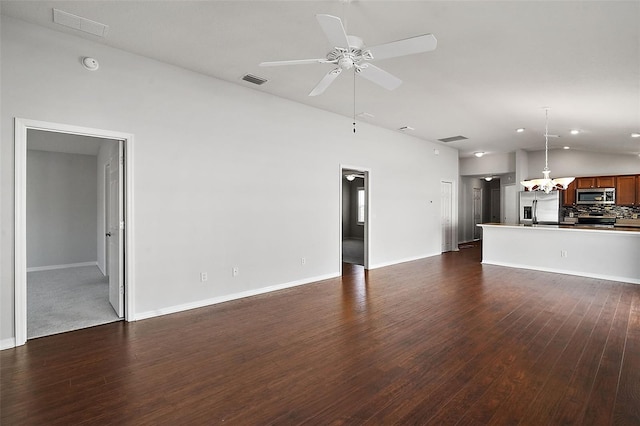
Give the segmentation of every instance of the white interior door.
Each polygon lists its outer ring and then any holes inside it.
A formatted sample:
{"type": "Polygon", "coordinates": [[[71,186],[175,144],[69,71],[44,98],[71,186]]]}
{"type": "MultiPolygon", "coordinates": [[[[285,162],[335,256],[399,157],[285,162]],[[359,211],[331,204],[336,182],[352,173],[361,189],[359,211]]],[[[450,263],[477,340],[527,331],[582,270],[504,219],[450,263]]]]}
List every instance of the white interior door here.
{"type": "Polygon", "coordinates": [[[123,207],[123,166],[122,162],[123,156],[123,143],[119,140],[118,147],[112,153],[109,168],[109,186],[108,231],[106,234],[108,242],[108,265],[107,267],[109,279],[109,301],[119,317],[124,317],[124,275],[123,260],[124,249],[123,226],[124,222],[123,207]]]}
{"type": "Polygon", "coordinates": [[[441,184],[441,206],[442,228],[442,252],[453,251],[453,246],[452,242],[453,238],[452,204],[452,183],[443,181],[441,184]]]}
{"type": "Polygon", "coordinates": [[[516,187],[515,183],[510,185],[505,185],[504,188],[503,223],[510,224],[517,224],[518,219],[517,214],[516,187]]]}

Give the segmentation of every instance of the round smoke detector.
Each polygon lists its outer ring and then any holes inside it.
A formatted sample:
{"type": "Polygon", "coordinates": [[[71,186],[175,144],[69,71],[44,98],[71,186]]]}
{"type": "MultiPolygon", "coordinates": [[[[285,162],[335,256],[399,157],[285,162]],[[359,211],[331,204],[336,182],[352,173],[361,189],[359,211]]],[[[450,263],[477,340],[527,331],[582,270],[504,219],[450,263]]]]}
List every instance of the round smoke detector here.
{"type": "Polygon", "coordinates": [[[97,60],[95,58],[87,57],[83,57],[82,62],[83,66],[88,70],[93,71],[97,70],[99,68],[99,64],[97,60]]]}

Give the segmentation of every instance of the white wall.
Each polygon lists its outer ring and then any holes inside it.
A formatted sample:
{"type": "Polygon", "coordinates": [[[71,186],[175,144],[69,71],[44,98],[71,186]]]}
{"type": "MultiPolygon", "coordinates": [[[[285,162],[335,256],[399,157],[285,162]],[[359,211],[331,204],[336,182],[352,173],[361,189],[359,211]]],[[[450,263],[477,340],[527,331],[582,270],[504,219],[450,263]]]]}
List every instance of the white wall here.
{"type": "Polygon", "coordinates": [[[136,273],[136,316],[147,316],[175,307],[281,284],[305,281],[337,274],[340,268],[339,247],[341,181],[340,164],[370,168],[370,265],[377,266],[441,253],[440,179],[459,180],[457,150],[360,123],[356,134],[351,133],[351,119],[295,103],[61,33],[2,17],[2,109],[2,235],[1,340],[13,337],[13,117],[17,117],[125,132],[134,134],[136,273]],[[79,58],[88,55],[98,58],[102,66],[95,72],[86,71],[79,63],[79,58]],[[199,283],[199,272],[208,271],[208,282],[199,283]],[[232,278],[231,269],[238,265],[240,275],[232,278]],[[307,257],[303,267],[299,258],[307,257]]]}
{"type": "Polygon", "coordinates": [[[460,158],[460,176],[469,176],[500,175],[515,172],[515,153],[498,153],[496,154],[487,154],[480,158],[474,157],[476,156],[460,158]]]}
{"type": "MultiPolygon", "coordinates": [[[[640,156],[633,154],[624,155],[590,152],[571,149],[571,150],[556,149],[549,152],[548,160],[552,178],[568,176],[592,176],[607,175],[640,174],[640,156]]],[[[528,169],[529,175],[526,179],[538,178],[542,178],[542,171],[544,167],[544,151],[537,151],[533,152],[528,152],[528,169]]]]}
{"type": "Polygon", "coordinates": [[[96,156],[32,150],[27,150],[27,180],[26,184],[27,194],[26,210],[27,238],[27,267],[36,267],[53,266],[96,261],[96,170],[96,156]]]}

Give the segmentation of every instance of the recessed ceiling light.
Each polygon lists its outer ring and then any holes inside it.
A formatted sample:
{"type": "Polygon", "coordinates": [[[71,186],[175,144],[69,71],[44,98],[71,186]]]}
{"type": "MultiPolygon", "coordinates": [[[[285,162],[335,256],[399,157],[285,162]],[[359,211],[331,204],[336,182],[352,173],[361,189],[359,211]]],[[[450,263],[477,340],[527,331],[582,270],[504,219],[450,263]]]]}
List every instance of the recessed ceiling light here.
{"type": "Polygon", "coordinates": [[[374,118],[374,115],[366,112],[362,112],[356,115],[359,117],[365,119],[369,119],[374,118]]]}
{"type": "Polygon", "coordinates": [[[475,152],[474,155],[479,158],[483,156],[486,153],[482,152],[475,152]]]}
{"type": "Polygon", "coordinates": [[[631,133],[631,137],[634,138],[638,138],[640,137],[640,133],[636,132],[632,132],[634,133],[631,133]]]}
{"type": "Polygon", "coordinates": [[[573,135],[576,135],[580,133],[580,130],[576,129],[573,129],[569,132],[573,135]]]}
{"type": "Polygon", "coordinates": [[[568,150],[571,148],[568,146],[564,146],[563,148],[564,150],[568,150]]]}
{"type": "Polygon", "coordinates": [[[523,133],[525,130],[525,128],[517,128],[516,131],[518,133],[523,133]]]}

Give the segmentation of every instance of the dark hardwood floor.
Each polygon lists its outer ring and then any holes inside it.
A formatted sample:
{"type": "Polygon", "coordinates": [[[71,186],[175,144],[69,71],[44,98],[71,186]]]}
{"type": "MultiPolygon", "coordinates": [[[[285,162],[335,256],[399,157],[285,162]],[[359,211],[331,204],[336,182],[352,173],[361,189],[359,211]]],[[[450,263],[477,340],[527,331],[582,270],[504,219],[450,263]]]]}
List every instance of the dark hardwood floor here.
{"type": "Polygon", "coordinates": [[[365,272],[353,266],[345,266],[345,277],[134,323],[116,323],[29,341],[25,346],[1,352],[1,421],[2,425],[99,424],[133,425],[254,424],[385,424],[535,425],[554,424],[640,424],[640,286],[571,276],[482,265],[478,246],[431,258],[365,272]]]}

